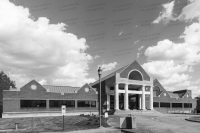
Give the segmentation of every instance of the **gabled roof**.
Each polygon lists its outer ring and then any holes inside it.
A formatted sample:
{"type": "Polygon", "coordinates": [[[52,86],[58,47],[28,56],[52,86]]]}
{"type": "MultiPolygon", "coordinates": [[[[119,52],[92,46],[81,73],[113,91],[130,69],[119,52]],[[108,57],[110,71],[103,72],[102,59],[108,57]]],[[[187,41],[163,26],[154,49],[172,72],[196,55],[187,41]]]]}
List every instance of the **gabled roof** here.
{"type": "Polygon", "coordinates": [[[87,82],[86,84],[79,88],[78,91],[83,88],[88,86],[88,87],[96,93],[97,93],[97,92],[96,88],[92,88],[87,82]]]}
{"type": "Polygon", "coordinates": [[[161,92],[162,91],[167,91],[165,89],[157,79],[154,79],[153,82],[153,86],[158,86],[161,92]]]}
{"type": "Polygon", "coordinates": [[[170,91],[167,91],[171,98],[183,98],[186,94],[190,94],[189,90],[181,90],[177,91],[172,91],[174,92],[170,91]]]}
{"type": "Polygon", "coordinates": [[[179,95],[170,91],[167,91],[171,98],[180,98],[179,95]]]}
{"type": "Polygon", "coordinates": [[[47,85],[41,85],[48,91],[46,92],[59,93],[76,93],[82,88],[85,86],[88,86],[89,87],[97,93],[96,89],[91,87],[90,85],[86,83],[86,84],[81,87],[77,87],[65,86],[61,86],[47,85]]]}
{"type": "MultiPolygon", "coordinates": [[[[120,73],[121,72],[127,67],[132,63],[128,64],[124,66],[119,69],[118,69],[115,71],[101,78],[101,81],[103,81],[109,78],[114,76],[116,73],[120,73]]],[[[98,83],[100,81],[98,80],[94,82],[89,85],[92,86],[98,83]]]]}
{"type": "Polygon", "coordinates": [[[186,94],[188,93],[191,94],[187,91],[189,90],[180,90],[178,91],[177,91],[172,92],[176,94],[181,98],[186,94]]]}
{"type": "Polygon", "coordinates": [[[81,88],[79,87],[64,86],[59,86],[47,85],[43,85],[44,88],[48,90],[48,92],[59,93],[75,93],[81,88]]]}

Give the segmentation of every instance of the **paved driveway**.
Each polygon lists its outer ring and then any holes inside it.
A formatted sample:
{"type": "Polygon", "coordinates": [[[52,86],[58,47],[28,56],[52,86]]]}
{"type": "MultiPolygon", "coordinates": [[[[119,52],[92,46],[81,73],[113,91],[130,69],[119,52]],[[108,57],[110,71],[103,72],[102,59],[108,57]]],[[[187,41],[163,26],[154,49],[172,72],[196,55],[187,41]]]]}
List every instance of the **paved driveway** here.
{"type": "MultiPolygon", "coordinates": [[[[187,118],[191,117],[191,115],[187,115],[171,114],[161,114],[153,115],[148,114],[144,115],[136,115],[137,129],[136,131],[140,133],[200,133],[200,123],[186,121],[185,118],[187,118]]],[[[119,128],[119,117],[121,116],[111,116],[111,117],[108,122],[110,125],[116,128],[119,128]]]]}

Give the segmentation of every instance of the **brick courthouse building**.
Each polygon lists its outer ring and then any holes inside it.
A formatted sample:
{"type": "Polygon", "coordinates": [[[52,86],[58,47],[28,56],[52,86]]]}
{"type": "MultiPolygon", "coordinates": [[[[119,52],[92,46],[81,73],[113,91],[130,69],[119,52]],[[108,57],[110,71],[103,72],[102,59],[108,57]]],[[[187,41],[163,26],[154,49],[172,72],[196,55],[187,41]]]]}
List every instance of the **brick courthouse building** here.
{"type": "MultiPolygon", "coordinates": [[[[113,72],[102,78],[101,82],[102,90],[102,107],[103,111],[108,110],[135,110],[139,109],[146,110],[152,110],[154,109],[163,112],[177,111],[186,112],[193,110],[196,106],[196,100],[191,98],[191,90],[183,90],[171,92],[165,90],[162,86],[157,79],[152,79],[139,64],[137,61],[135,61],[113,72]]],[[[98,108],[98,100],[99,82],[97,81],[91,84],[85,84],[84,86],[80,87],[61,86],[43,85],[39,84],[37,81],[33,80],[24,86],[17,89],[3,90],[3,117],[9,117],[13,115],[21,115],[35,113],[45,113],[50,115],[61,110],[61,105],[66,105],[68,112],[83,111],[89,111],[90,109],[97,112],[98,108]]]]}

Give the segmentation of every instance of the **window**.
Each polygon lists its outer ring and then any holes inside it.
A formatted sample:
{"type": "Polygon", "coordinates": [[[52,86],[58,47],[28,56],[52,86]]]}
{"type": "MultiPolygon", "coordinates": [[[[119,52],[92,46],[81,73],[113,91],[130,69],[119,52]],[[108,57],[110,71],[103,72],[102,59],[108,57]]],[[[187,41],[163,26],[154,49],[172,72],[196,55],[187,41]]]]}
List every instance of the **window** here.
{"type": "MultiPolygon", "coordinates": [[[[90,107],[90,101],[88,100],[82,100],[78,101],[78,107],[90,107]]],[[[96,107],[96,101],[91,101],[91,107],[96,107]]]]}
{"type": "Polygon", "coordinates": [[[172,103],[172,108],[182,108],[182,103],[172,103]]]}
{"type": "Polygon", "coordinates": [[[125,90],[125,88],[119,87],[119,90],[125,90]]]}
{"type": "Polygon", "coordinates": [[[163,107],[170,108],[170,103],[162,102],[160,103],[160,107],[163,107]]]}
{"type": "Polygon", "coordinates": [[[159,102],[153,102],[153,107],[159,107],[159,102]]]}
{"type": "Polygon", "coordinates": [[[110,90],[114,90],[114,87],[110,87],[110,90]]]}
{"type": "Polygon", "coordinates": [[[46,100],[20,100],[20,107],[23,108],[37,108],[35,107],[40,108],[45,108],[46,106],[46,100]]]}
{"type": "Polygon", "coordinates": [[[49,102],[50,107],[56,107],[61,108],[62,105],[65,105],[67,107],[75,107],[75,101],[73,100],[50,100],[50,104],[49,102]]]}
{"type": "Polygon", "coordinates": [[[164,93],[164,96],[166,96],[166,93],[164,93]]]}
{"type": "Polygon", "coordinates": [[[184,103],[184,108],[192,108],[192,103],[184,103]]]}

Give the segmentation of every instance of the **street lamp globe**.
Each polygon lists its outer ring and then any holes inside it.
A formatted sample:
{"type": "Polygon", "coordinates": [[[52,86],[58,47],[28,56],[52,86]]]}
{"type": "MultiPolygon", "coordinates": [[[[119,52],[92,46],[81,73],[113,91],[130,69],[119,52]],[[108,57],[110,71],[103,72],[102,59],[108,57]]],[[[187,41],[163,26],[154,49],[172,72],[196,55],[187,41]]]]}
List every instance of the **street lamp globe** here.
{"type": "Polygon", "coordinates": [[[99,65],[98,72],[99,78],[101,76],[102,72],[102,70],[100,66],[99,65]]]}

